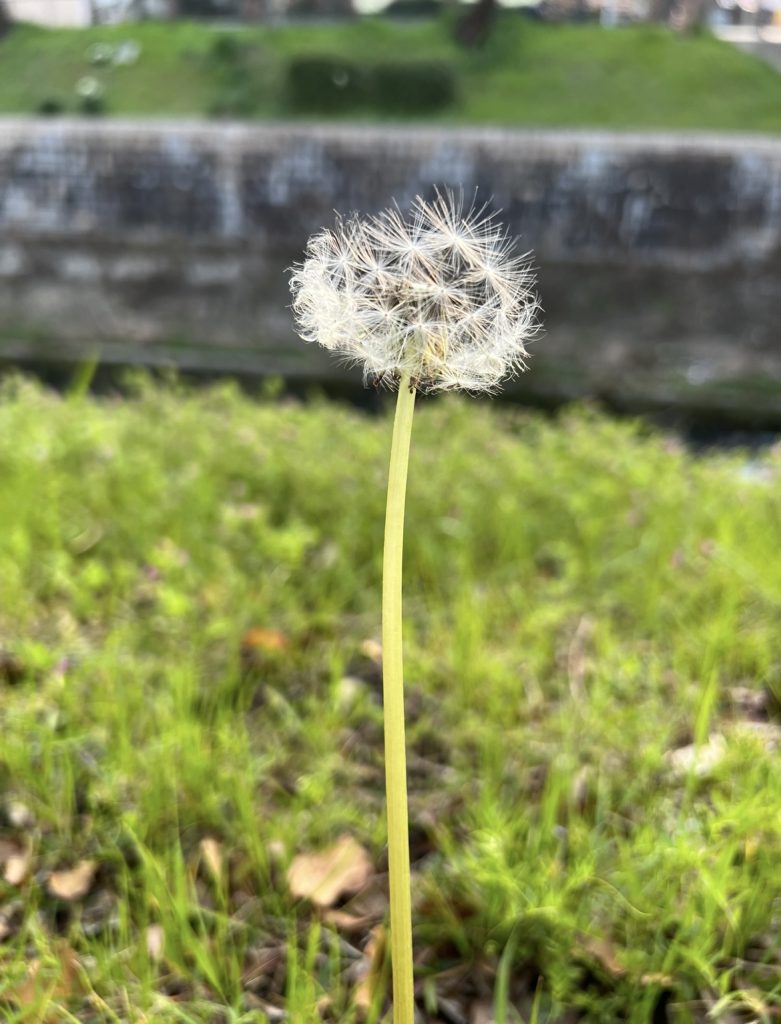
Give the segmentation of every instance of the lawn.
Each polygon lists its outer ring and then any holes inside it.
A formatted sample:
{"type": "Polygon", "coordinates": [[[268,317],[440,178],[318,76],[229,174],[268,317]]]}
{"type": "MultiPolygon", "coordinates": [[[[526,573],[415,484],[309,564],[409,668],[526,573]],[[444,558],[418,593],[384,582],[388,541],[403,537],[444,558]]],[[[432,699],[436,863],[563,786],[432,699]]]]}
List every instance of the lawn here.
{"type": "MultiPolygon", "coordinates": [[[[196,391],[132,378],[123,397],[54,394],[21,379],[6,380],[0,398],[0,1017],[8,1022],[252,1022],[379,1021],[388,970],[383,957],[386,880],[378,645],[380,560],[390,420],[315,397],[304,405],[267,391],[253,400],[227,385],[196,391]],[[317,865],[301,855],[332,855],[338,842],[356,879],[329,896],[306,887],[317,865]]],[[[406,554],[406,631],[415,935],[419,1005],[428,1022],[771,1021],[781,1012],[781,786],[779,702],[781,695],[781,452],[693,455],[673,437],[583,407],[549,418],[490,403],[450,399],[422,402],[413,440],[406,554]]]]}
{"type": "MultiPolygon", "coordinates": [[[[74,113],[77,109],[76,84],[84,77],[95,77],[105,90],[106,112],[120,116],[201,116],[221,112],[243,117],[279,118],[292,115],[285,83],[288,59],[299,54],[332,55],[371,63],[390,60],[436,60],[450,66],[456,75],[457,98],[453,106],[425,117],[445,123],[492,123],[537,126],[781,131],[781,76],[756,59],[706,35],[679,35],[658,27],[628,27],[610,31],[594,25],[539,25],[507,12],[486,46],[467,53],[453,43],[451,19],[397,24],[376,17],[338,24],[217,31],[199,23],[142,24],[55,31],[21,25],[0,44],[0,112],[35,112],[48,102],[74,113]],[[141,45],[139,61],[126,66],[92,65],[86,53],[96,42],[118,44],[131,38],[141,45]]],[[[376,120],[378,112],[358,107],[343,116],[376,120]]]]}

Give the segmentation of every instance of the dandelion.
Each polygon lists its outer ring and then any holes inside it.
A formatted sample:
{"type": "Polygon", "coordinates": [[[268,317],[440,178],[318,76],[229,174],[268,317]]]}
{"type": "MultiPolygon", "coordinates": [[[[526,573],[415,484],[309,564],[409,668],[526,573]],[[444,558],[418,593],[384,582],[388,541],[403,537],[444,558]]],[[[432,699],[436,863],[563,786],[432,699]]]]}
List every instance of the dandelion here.
{"type": "Polygon", "coordinates": [[[304,263],[295,269],[290,283],[294,294],[293,308],[301,336],[345,357],[350,363],[362,365],[366,377],[397,383],[407,373],[416,389],[424,391],[451,390],[494,391],[503,379],[525,368],[526,344],[533,332],[537,305],[531,291],[532,277],[527,256],[516,253],[513,242],[491,216],[474,208],[464,212],[463,204],[447,193],[428,202],[418,197],[407,220],[394,208],[366,220],[352,216],[310,238],[304,263]]]}
{"type": "Polygon", "coordinates": [[[528,254],[518,254],[513,240],[484,208],[465,208],[462,198],[438,193],[432,202],[416,197],[407,219],[395,207],[373,217],[339,219],[333,229],[325,229],[309,239],[304,262],[292,271],[293,309],[300,335],[363,367],[364,378],[398,388],[389,471],[383,567],[383,685],[394,1024],[414,1024],[414,1003],[402,645],[402,548],[407,471],[416,391],[433,392],[460,389],[472,392],[493,392],[504,379],[526,369],[526,344],[536,331],[537,304],[528,254]]]}

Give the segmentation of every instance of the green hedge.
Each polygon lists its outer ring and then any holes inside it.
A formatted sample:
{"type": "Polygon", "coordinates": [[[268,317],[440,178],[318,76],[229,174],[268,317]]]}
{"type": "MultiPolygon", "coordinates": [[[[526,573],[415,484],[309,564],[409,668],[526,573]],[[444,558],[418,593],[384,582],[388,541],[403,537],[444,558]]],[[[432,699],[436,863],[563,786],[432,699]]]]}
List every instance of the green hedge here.
{"type": "Polygon", "coordinates": [[[293,58],[288,65],[287,84],[287,102],[293,111],[303,113],[340,112],[362,107],[391,113],[406,114],[425,113],[442,109],[454,103],[457,97],[457,82],[454,70],[446,63],[426,61],[399,61],[371,64],[363,64],[335,57],[310,55],[293,58]]]}

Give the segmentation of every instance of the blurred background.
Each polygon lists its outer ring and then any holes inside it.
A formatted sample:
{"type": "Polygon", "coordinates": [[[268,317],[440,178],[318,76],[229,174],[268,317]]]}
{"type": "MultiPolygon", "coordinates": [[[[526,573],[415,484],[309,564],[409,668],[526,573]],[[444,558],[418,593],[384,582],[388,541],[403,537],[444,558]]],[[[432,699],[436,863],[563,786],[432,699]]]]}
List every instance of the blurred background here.
{"type": "Polygon", "coordinates": [[[781,33],[778,0],[531,0],[507,4],[486,0],[467,5],[433,0],[250,0],[1,0],[0,10],[0,360],[52,370],[96,356],[102,366],[148,365],[253,378],[272,374],[351,389],[360,381],[296,341],[290,324],[285,270],[302,252],[307,236],[339,212],[373,210],[448,186],[491,202],[536,259],[545,314],[546,340],[534,350],[535,371],[510,390],[538,403],[594,395],[612,406],[765,424],[781,420],[781,359],[776,334],[781,226],[781,33]]]}

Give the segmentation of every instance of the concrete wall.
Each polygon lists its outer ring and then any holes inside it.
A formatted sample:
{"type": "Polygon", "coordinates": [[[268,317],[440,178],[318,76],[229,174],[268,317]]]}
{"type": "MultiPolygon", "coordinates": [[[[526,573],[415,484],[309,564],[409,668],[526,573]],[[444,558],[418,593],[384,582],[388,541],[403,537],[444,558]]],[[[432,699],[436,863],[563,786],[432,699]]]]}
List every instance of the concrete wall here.
{"type": "Polygon", "coordinates": [[[0,120],[0,354],[10,359],[33,355],[44,360],[77,358],[99,345],[105,361],[178,363],[186,367],[309,376],[344,374],[328,358],[294,338],[289,318],[285,268],[299,256],[309,233],[332,220],[333,210],[379,210],[394,196],[401,205],[439,185],[474,189],[503,209],[508,225],[537,256],[547,332],[520,387],[546,398],[594,393],[628,406],[668,404],[781,419],[781,340],[777,326],[781,286],[781,139],[741,137],[698,137],[395,127],[190,124],[0,120]]]}

